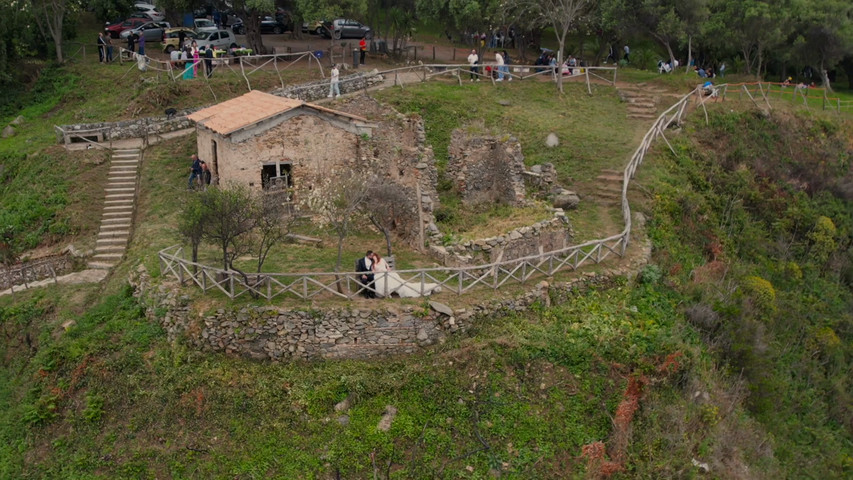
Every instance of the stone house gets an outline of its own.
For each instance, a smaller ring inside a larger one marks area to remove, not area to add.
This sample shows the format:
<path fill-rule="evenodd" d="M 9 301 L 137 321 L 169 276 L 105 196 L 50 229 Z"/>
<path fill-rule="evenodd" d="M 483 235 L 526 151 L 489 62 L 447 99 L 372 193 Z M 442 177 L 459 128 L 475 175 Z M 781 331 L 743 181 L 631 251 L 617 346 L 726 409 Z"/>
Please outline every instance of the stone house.
<path fill-rule="evenodd" d="M 372 135 L 375 125 L 360 116 L 327 108 L 299 100 L 276 96 L 255 90 L 241 96 L 192 113 L 187 117 L 197 123 L 197 150 L 200 158 L 208 163 L 214 177 L 221 183 L 242 184 L 254 189 L 267 189 L 276 184 L 292 188 L 296 198 L 303 192 L 310 191 L 324 179 L 343 169 L 349 169 L 361 156 L 362 144 Z"/>

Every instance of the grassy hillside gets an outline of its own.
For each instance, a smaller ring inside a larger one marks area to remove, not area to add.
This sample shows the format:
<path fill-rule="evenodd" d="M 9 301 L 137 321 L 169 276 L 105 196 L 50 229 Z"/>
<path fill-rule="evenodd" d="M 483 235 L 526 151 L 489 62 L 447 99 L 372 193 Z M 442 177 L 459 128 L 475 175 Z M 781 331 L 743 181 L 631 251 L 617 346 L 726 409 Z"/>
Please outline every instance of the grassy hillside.
<path fill-rule="evenodd" d="M 700 475 L 691 460 L 707 464 L 713 478 L 844 478 L 853 475 L 853 402 L 850 372 L 853 359 L 853 221 L 851 159 L 853 128 L 849 119 L 813 113 L 774 112 L 770 118 L 715 103 L 707 127 L 695 116 L 679 135 L 669 135 L 677 154 L 664 147 L 643 164 L 636 181 L 656 257 L 635 282 L 619 278 L 590 289 L 579 289 L 525 313 L 505 312 L 482 320 L 473 330 L 421 355 L 370 362 L 357 361 L 269 364 L 195 351 L 180 340 L 172 343 L 129 294 L 124 278 L 141 261 L 157 276 L 155 251 L 177 239 L 169 225 L 180 205 L 190 139 L 178 140 L 147 152 L 137 232 L 126 261 L 104 285 L 60 286 L 0 298 L 0 478 L 495 478 L 593 478 L 608 470 L 614 478 L 688 478 Z M 511 105 L 501 106 L 482 89 L 430 85 L 390 93 L 387 98 L 405 111 L 422 111 L 432 145 L 439 153 L 454 126 L 516 132 L 526 142 L 530 162 L 554 161 L 564 177 L 593 178 L 592 166 L 614 169 L 634 146 L 629 140 L 638 123 L 620 123 L 616 96 L 571 94 L 561 100 L 526 84 L 500 93 Z M 72 67 L 42 76 L 49 94 L 34 96 L 18 137 L 0 146 L 4 155 L 0 202 L 33 207 L 1 210 L 17 227 L 16 238 L 65 239 L 93 220 L 75 216 L 94 211 L 78 185 L 98 182 L 104 159 L 91 152 L 72 156 L 51 148 L 50 122 L 67 123 L 80 111 L 119 116 L 123 107 L 100 99 L 91 104 L 50 77 L 79 78 Z M 541 139 L 558 119 L 566 121 L 561 150 L 546 150 Z M 388 432 L 376 429 L 389 404 L 398 412 Z M 200 313 L 214 305 L 189 293 L 183 300 Z M 339 412 L 334 407 L 347 399 L 350 408 Z"/>

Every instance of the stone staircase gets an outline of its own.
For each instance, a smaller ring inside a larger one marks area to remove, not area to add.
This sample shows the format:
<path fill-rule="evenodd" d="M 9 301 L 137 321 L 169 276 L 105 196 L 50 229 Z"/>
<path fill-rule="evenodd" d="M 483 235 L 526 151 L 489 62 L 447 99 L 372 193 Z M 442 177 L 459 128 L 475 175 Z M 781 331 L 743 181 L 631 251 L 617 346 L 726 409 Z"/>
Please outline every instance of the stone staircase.
<path fill-rule="evenodd" d="M 93 257 L 88 264 L 89 269 L 109 269 L 116 265 L 122 258 L 125 252 L 130 236 L 137 192 L 138 176 L 138 167 L 141 160 L 141 149 L 117 149 L 112 152 L 108 181 L 105 191 L 105 200 L 100 229 L 97 238 Z"/>
<path fill-rule="evenodd" d="M 596 177 L 596 190 L 591 196 L 598 204 L 608 206 L 621 206 L 621 198 L 623 174 L 621 171 L 605 169 L 600 175 Z"/>
<path fill-rule="evenodd" d="M 618 93 L 623 102 L 627 103 L 627 117 L 633 119 L 654 119 L 658 117 L 657 106 L 657 100 L 659 96 L 664 91 L 655 88 L 645 87 L 641 84 L 636 87 L 619 87 Z"/>

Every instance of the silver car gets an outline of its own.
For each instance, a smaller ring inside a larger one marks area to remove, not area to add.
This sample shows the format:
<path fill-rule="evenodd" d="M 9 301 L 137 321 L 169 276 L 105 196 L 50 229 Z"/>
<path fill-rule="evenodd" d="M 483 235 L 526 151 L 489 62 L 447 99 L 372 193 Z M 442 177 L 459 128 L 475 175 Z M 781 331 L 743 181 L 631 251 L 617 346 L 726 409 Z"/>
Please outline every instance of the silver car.
<path fill-rule="evenodd" d="M 235 37 L 231 31 L 219 29 L 221 30 L 207 31 L 199 32 L 195 39 L 195 42 L 199 48 L 204 47 L 208 48 L 213 47 L 217 49 L 229 49 L 232 45 L 236 45 Z"/>
<path fill-rule="evenodd" d="M 162 41 L 164 32 L 167 28 L 171 28 L 171 25 L 167 22 L 148 22 L 135 28 L 122 31 L 120 35 L 123 39 L 128 38 L 131 34 L 139 36 L 144 36 L 146 42 L 158 42 Z"/>

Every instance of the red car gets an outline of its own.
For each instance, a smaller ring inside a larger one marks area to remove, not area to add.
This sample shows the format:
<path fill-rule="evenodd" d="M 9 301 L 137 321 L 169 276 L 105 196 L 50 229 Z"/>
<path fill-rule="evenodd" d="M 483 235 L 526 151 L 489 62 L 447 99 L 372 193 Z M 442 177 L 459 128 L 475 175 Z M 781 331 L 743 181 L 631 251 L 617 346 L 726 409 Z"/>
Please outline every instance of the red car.
<path fill-rule="evenodd" d="M 119 38 L 122 31 L 139 27 L 143 24 L 150 22 L 150 18 L 130 18 L 122 22 L 110 25 L 105 28 L 105 33 L 113 38 Z"/>

